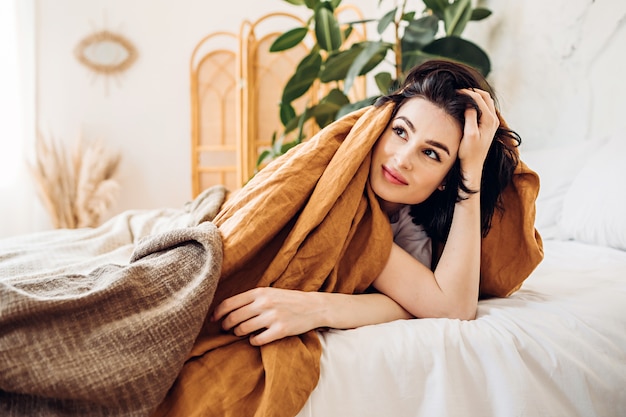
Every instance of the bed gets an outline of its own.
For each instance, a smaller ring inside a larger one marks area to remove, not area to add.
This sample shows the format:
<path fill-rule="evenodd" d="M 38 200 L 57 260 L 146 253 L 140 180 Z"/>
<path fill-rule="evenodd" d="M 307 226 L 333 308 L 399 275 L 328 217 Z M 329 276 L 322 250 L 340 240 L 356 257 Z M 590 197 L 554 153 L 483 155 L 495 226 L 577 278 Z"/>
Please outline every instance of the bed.
<path fill-rule="evenodd" d="M 600 142 L 586 142 L 556 149 L 522 151 L 522 158 L 542 176 L 542 190 L 537 201 L 537 227 L 544 237 L 545 260 L 511 297 L 480 300 L 476 321 L 438 319 L 406 320 L 348 330 L 319 330 L 322 347 L 321 377 L 298 417 L 343 416 L 581 416 L 622 416 L 626 411 L 626 260 L 625 187 L 618 174 L 626 153 L 626 143 L 617 138 Z M 221 198 L 211 188 L 179 209 L 122 212 L 99 228 L 68 231 L 53 231 L 7 239 L 0 242 L 0 283 L 17 272 L 35 279 L 42 268 L 82 276 L 104 264 L 125 265 L 138 247 L 150 242 L 150 237 L 202 224 L 214 215 Z M 150 391 L 152 404 L 144 408 L 136 398 L 148 398 L 143 390 L 128 393 L 124 404 L 106 408 L 117 400 L 98 390 L 97 408 L 80 401 L 73 402 L 69 410 L 78 415 L 148 415 L 158 397 L 164 395 L 188 345 L 179 346 L 176 360 L 163 359 L 169 370 L 158 390 Z M 0 415 L 31 415 L 34 402 L 45 415 L 72 415 L 54 402 L 11 396 L 11 350 L 4 337 L 0 343 L 0 357 L 4 374 L 0 379 Z M 173 246 L 184 249 L 186 241 L 194 251 L 203 245 L 201 239 L 183 235 Z M 53 380 L 54 369 L 63 369 L 57 357 L 37 371 Z M 0 327 L 0 336 L 5 337 L 11 329 L 6 323 Z M 84 388 L 81 379 L 68 389 Z M 198 331 L 198 326 L 185 330 L 187 335 Z M 41 353 L 25 348 L 25 356 Z M 157 249 L 146 260 L 159 258 Z M 150 375 L 141 381 L 154 383 L 154 377 Z M 142 346 L 142 353 L 156 350 Z"/>
<path fill-rule="evenodd" d="M 523 416 L 614 417 L 626 415 L 626 219 L 626 186 L 619 174 L 626 159 L 626 143 L 618 137 L 596 142 L 585 142 L 552 149 L 522 151 L 522 157 L 543 179 L 537 205 L 536 224 L 544 239 L 545 258 L 517 292 L 507 298 L 493 298 L 480 301 L 476 321 L 429 319 L 401 321 L 344 331 L 334 330 L 320 333 L 323 346 L 321 379 L 298 417 L 327 416 Z"/>
<path fill-rule="evenodd" d="M 546 259 L 517 293 L 506 299 L 493 299 L 480 301 L 477 320 L 469 322 L 441 319 L 400 321 L 346 331 L 332 330 L 321 335 L 323 346 L 321 380 L 299 416 L 585 416 L 621 416 L 626 410 L 626 252 L 573 241 L 545 241 Z"/>

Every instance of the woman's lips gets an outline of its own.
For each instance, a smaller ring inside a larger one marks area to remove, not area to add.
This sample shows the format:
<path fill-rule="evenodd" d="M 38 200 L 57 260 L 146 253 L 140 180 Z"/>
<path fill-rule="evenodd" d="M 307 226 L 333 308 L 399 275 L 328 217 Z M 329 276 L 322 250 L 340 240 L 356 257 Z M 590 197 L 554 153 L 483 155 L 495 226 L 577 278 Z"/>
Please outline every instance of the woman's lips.
<path fill-rule="evenodd" d="M 396 171 L 390 168 L 383 165 L 382 170 L 383 168 L 383 174 L 384 176 L 390 183 L 398 185 L 408 185 L 408 182 Z"/>

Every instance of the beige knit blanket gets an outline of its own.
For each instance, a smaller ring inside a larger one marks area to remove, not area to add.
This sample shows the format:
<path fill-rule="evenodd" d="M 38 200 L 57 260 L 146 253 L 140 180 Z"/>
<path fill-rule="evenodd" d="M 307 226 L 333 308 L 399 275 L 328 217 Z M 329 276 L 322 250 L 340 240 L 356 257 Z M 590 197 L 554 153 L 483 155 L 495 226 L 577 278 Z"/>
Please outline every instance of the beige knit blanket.
<path fill-rule="evenodd" d="M 224 188 L 216 187 L 206 191 L 182 210 L 128 211 L 117 216 L 98 228 L 44 232 L 0 241 L 0 416 L 145 416 L 152 413 L 174 381 L 191 349 L 212 301 L 221 268 L 222 247 L 220 234 L 210 220 L 215 216 L 224 199 Z"/>

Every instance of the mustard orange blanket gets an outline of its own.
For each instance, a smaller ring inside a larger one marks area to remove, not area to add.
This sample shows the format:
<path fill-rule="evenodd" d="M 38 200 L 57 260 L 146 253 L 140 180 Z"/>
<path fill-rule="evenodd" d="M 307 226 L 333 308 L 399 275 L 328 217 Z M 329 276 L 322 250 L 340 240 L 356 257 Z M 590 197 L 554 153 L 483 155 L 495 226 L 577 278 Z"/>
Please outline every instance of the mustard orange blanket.
<path fill-rule="evenodd" d="M 392 235 L 389 223 L 367 182 L 372 147 L 386 126 L 392 112 L 392 104 L 381 108 L 370 107 L 351 114 L 332 124 L 312 138 L 265 168 L 225 205 L 214 221 L 222 234 L 224 255 L 222 275 L 211 309 L 225 298 L 256 286 L 270 286 L 311 291 L 358 293 L 364 291 L 382 270 L 390 251 Z M 321 346 L 314 330 L 299 336 L 289 337 L 259 348 L 251 346 L 247 339 L 221 332 L 217 323 L 206 322 L 179 377 L 157 412 L 156 416 L 294 416 L 304 404 L 318 380 Z M 484 241 L 482 286 L 492 294 L 506 294 L 516 289 L 542 258 L 541 242 L 533 227 L 538 180 L 536 175 L 521 164 L 515 177 L 515 182 L 505 195 L 506 214 L 501 218 L 494 218 L 492 230 Z"/>

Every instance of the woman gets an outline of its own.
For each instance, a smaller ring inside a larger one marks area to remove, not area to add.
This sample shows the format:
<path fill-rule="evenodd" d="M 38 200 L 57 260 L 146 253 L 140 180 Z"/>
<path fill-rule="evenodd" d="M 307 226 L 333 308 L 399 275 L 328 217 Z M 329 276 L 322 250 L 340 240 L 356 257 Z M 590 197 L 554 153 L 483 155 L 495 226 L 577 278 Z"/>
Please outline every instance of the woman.
<path fill-rule="evenodd" d="M 490 87 L 480 74 L 465 66 L 444 61 L 431 61 L 413 69 L 398 92 L 378 99 L 376 106 L 394 103 L 395 107 L 387 126 L 373 148 L 369 176 L 369 183 L 394 228 L 394 243 L 384 268 L 372 284 L 377 292 L 357 295 L 260 287 L 240 293 L 221 302 L 213 312 L 212 321 L 222 320 L 222 327 L 238 336 L 248 336 L 251 344 L 260 345 L 317 328 L 329 327 L 343 329 L 413 317 L 445 317 L 469 320 L 475 317 L 479 293 L 481 238 L 487 233 L 502 190 L 509 184 L 518 161 L 514 149 L 520 141 L 516 134 L 500 125 Z M 436 267 L 431 271 L 431 238 L 446 243 Z"/>
<path fill-rule="evenodd" d="M 431 61 L 414 68 L 399 91 L 379 100 L 376 105 L 346 115 L 262 169 L 246 186 L 226 202 L 213 221 L 222 236 L 223 256 L 219 282 L 206 321 L 180 374 L 154 416 L 293 416 L 299 411 L 318 382 L 322 347 L 316 328 L 329 327 L 341 329 L 411 317 L 446 317 L 474 319 L 479 294 L 506 295 L 517 289 L 542 258 L 541 241 L 534 229 L 534 206 L 539 178 L 516 158 L 517 136 L 502 125 L 484 78 L 466 66 L 444 61 Z M 431 250 L 436 267 L 430 268 Z M 440 243 L 445 246 L 439 257 Z"/>

